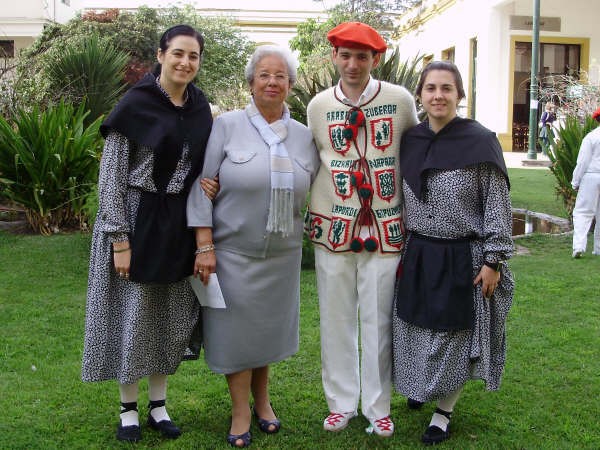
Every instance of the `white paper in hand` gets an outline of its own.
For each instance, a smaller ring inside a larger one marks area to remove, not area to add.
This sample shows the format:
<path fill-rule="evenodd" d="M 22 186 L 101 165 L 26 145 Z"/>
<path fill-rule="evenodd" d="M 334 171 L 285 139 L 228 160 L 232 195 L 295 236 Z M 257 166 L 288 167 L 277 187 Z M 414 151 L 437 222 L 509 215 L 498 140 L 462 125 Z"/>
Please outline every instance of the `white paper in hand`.
<path fill-rule="evenodd" d="M 188 277 L 190 283 L 201 306 L 213 308 L 219 308 L 224 309 L 226 306 L 218 280 L 216 273 L 211 273 L 209 277 L 209 281 L 207 286 L 205 286 L 200 279 L 192 276 Z"/>

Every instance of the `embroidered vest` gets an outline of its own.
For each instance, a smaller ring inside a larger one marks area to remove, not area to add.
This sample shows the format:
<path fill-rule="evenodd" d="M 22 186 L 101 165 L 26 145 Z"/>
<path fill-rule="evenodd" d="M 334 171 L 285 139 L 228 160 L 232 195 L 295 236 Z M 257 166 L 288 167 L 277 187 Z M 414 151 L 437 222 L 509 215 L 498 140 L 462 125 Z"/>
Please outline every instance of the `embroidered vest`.
<path fill-rule="evenodd" d="M 305 228 L 313 242 L 335 252 L 352 251 L 376 251 L 384 253 L 400 252 L 404 242 L 404 234 L 401 216 L 402 211 L 399 170 L 399 156 L 401 135 L 409 128 L 417 124 L 414 99 L 405 88 L 380 81 L 380 87 L 373 97 L 364 101 L 358 109 L 344 104 L 335 94 L 335 87 L 316 95 L 307 108 L 308 124 L 313 134 L 321 161 L 319 172 L 311 188 L 310 202 L 305 219 Z M 359 239 L 360 235 L 374 238 L 370 243 Z"/>

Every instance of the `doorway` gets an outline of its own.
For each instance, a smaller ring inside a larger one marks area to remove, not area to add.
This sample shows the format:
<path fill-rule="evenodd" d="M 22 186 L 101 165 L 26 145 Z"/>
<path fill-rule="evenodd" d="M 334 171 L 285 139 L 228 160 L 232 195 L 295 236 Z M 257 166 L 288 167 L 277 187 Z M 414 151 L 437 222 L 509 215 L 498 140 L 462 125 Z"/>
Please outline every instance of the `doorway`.
<path fill-rule="evenodd" d="M 515 44 L 513 87 L 512 148 L 516 151 L 526 151 L 528 147 L 530 98 L 530 76 L 532 53 L 532 42 L 517 42 Z M 540 58 L 538 78 L 542 84 L 550 83 L 553 77 L 567 75 L 578 79 L 581 65 L 581 45 L 575 44 L 540 43 Z M 538 108 L 538 114 L 542 111 Z"/>

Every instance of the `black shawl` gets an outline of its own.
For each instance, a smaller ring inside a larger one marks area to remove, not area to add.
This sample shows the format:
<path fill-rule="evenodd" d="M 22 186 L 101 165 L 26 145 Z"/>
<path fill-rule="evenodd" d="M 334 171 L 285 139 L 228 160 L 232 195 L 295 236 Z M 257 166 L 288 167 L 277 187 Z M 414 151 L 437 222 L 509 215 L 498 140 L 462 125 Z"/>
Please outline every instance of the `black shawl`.
<path fill-rule="evenodd" d="M 182 107 L 175 106 L 161 90 L 152 74 L 148 74 L 128 91 L 103 123 L 100 130 L 105 138 L 111 129 L 118 131 L 134 143 L 133 152 L 138 145 L 150 147 L 153 151 L 153 180 L 158 192 L 142 191 L 136 217 L 135 228 L 130 234 L 131 257 L 130 280 L 143 283 L 170 283 L 179 281 L 193 272 L 195 241 L 193 231 L 187 227 L 186 212 L 187 193 L 202 169 L 206 144 L 212 127 L 212 117 L 209 105 L 201 90 L 191 84 L 186 87 L 187 101 Z M 181 158 L 186 141 L 190 150 L 191 168 L 184 181 L 183 190 L 176 194 L 167 194 L 166 190 Z"/>
<path fill-rule="evenodd" d="M 400 156 L 402 175 L 417 198 L 421 198 L 426 173 L 428 169 L 454 170 L 482 163 L 490 163 L 496 165 L 509 183 L 507 171 L 500 144 L 494 133 L 473 120 L 456 117 L 436 134 L 430 129 L 427 121 L 421 123 L 406 132 L 402 138 Z"/>
<path fill-rule="evenodd" d="M 188 100 L 184 106 L 178 108 L 162 93 L 153 74 L 148 73 L 125 94 L 100 127 L 101 134 L 106 137 L 112 128 L 137 144 L 150 147 L 154 152 L 154 169 L 153 176 L 158 190 L 164 192 L 181 156 L 184 142 L 188 141 L 192 163 L 192 167 L 186 179 L 185 186 L 188 190 L 193 181 L 200 173 L 203 163 L 205 146 L 212 126 L 212 117 L 209 104 L 201 90 L 190 83 L 186 89 Z"/>

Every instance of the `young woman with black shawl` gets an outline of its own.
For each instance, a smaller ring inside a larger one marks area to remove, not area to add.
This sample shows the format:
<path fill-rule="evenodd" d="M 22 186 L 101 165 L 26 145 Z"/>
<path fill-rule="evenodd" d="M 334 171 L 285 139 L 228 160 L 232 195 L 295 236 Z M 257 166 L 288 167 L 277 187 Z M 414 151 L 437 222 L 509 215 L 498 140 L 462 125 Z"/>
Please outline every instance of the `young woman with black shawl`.
<path fill-rule="evenodd" d="M 499 143 L 494 133 L 473 120 L 458 118 L 456 110 L 459 101 L 465 96 L 460 74 L 454 64 L 445 61 L 429 63 L 421 74 L 416 93 L 427 113 L 427 119 L 403 135 L 400 154 L 406 213 L 407 242 L 398 273 L 393 326 L 394 382 L 396 389 L 409 398 L 409 406 L 415 408 L 428 401 L 437 401 L 437 408 L 421 440 L 428 445 L 448 439 L 450 417 L 463 385 L 470 379 L 483 379 L 488 390 L 498 390 L 505 359 L 505 320 L 511 305 L 514 285 L 511 273 L 505 263 L 512 253 L 512 216 L 507 173 Z"/>
<path fill-rule="evenodd" d="M 212 126 L 210 107 L 201 90 L 192 84 L 199 68 L 204 45 L 203 36 L 188 25 L 177 25 L 163 33 L 157 55 L 159 64 L 154 74 L 148 74 L 127 92 L 102 125 L 101 131 L 106 140 L 101 163 L 99 181 L 99 210 L 93 233 L 89 277 L 82 375 L 84 381 L 115 379 L 120 383 L 121 411 L 117 439 L 137 442 L 141 437 L 137 408 L 138 379 L 149 377 L 149 400 L 148 425 L 169 438 L 177 438 L 181 432 L 170 419 L 165 407 L 168 374 L 174 373 L 183 357 L 199 317 L 199 305 L 186 278 L 193 273 L 195 244 L 193 232 L 187 227 L 185 210 L 188 191 L 202 168 L 206 143 Z M 205 180 L 203 185 L 210 190 L 217 188 Z"/>

